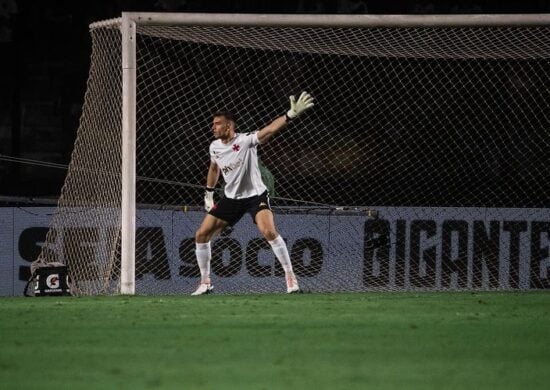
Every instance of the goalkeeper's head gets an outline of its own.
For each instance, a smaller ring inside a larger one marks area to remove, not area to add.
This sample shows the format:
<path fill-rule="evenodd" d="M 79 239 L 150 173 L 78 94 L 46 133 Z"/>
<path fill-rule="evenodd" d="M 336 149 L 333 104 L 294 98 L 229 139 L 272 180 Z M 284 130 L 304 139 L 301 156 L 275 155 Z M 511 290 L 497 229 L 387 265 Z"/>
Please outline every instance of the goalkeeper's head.
<path fill-rule="evenodd" d="M 223 141 L 227 140 L 232 139 L 235 133 L 235 129 L 236 125 L 234 115 L 228 111 L 222 110 L 223 111 L 218 111 L 213 114 L 213 118 L 212 129 L 214 137 Z"/>

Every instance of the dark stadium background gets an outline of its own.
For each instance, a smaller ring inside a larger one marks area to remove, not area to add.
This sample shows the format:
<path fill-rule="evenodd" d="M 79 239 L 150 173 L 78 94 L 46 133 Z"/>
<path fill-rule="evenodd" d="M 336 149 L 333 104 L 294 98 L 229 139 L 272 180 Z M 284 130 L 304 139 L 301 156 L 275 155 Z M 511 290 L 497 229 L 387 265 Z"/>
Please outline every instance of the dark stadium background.
<path fill-rule="evenodd" d="M 93 0 L 78 1 L 70 0 L 0 0 L 0 196 L 43 197 L 58 197 L 65 175 L 65 170 L 5 161 L 5 156 L 64 164 L 68 164 L 81 111 L 88 73 L 90 49 L 88 26 L 91 22 L 120 16 L 122 11 L 142 11 L 296 13 L 442 14 L 455 13 L 525 13 L 550 12 L 550 1 L 417 1 L 345 0 L 334 1 L 280 0 L 271 2 L 245 1 L 143 0 Z"/>

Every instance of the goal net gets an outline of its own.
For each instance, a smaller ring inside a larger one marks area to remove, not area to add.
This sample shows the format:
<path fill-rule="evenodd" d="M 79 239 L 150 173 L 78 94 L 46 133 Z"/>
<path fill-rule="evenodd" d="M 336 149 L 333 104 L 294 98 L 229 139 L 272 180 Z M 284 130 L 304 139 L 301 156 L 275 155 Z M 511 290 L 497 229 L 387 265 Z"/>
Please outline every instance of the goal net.
<path fill-rule="evenodd" d="M 312 291 L 549 289 L 550 248 L 550 33 L 547 18 L 534 25 L 478 25 L 408 24 L 405 16 L 398 25 L 360 23 L 353 17 L 354 26 L 286 25 L 199 26 L 136 21 L 136 193 L 135 272 L 137 294 L 186 294 L 193 291 L 200 277 L 194 254 L 194 233 L 204 216 L 202 204 L 209 159 L 212 113 L 222 107 L 237 115 L 237 132 L 257 131 L 288 109 L 288 96 L 306 90 L 315 97 L 316 106 L 259 150 L 264 180 L 270 189 L 277 226 L 287 245 L 302 289 Z M 91 65 L 83 113 L 66 181 L 40 259 L 68 264 L 76 294 L 116 294 L 120 281 L 122 144 L 122 41 L 119 19 L 93 25 Z M 232 229 L 227 229 L 212 241 L 212 279 L 218 293 L 284 292 L 283 271 L 248 215 Z"/>

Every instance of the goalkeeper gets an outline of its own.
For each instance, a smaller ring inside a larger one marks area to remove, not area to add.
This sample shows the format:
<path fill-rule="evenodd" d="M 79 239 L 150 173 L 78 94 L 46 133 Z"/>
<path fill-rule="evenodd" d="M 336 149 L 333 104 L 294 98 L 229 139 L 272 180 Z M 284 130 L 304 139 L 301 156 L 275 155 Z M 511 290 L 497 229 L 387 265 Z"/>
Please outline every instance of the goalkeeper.
<path fill-rule="evenodd" d="M 313 106 L 313 97 L 306 92 L 302 92 L 297 101 L 294 96 L 290 96 L 290 109 L 261 130 L 248 133 L 235 133 L 236 124 L 233 115 L 224 111 L 218 112 L 213 115 L 212 131 L 215 139 L 209 147 L 211 161 L 207 175 L 205 198 L 205 209 L 207 213 L 195 235 L 196 255 L 201 275 L 201 281 L 193 295 L 209 294 L 213 288 L 210 277 L 211 239 L 228 225 L 232 226 L 239 221 L 245 213 L 249 213 L 261 233 L 269 243 L 285 272 L 287 293 L 299 292 L 299 287 L 285 242 L 276 229 L 273 214 L 270 207 L 268 192 L 262 180 L 258 161 L 257 150 L 258 145 L 265 143 L 306 110 Z M 224 196 L 215 205 L 214 200 L 214 190 L 221 172 L 225 181 Z"/>

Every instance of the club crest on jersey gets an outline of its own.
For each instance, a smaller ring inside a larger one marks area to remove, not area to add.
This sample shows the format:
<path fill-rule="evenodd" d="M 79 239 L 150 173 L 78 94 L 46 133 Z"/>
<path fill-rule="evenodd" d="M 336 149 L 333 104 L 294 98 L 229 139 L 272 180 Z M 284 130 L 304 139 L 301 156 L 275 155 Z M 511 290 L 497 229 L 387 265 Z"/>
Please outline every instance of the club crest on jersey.
<path fill-rule="evenodd" d="M 238 152 L 240 149 L 240 145 L 236 144 L 234 146 L 233 144 L 233 148 L 232 146 L 233 151 Z"/>

